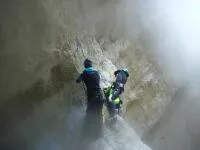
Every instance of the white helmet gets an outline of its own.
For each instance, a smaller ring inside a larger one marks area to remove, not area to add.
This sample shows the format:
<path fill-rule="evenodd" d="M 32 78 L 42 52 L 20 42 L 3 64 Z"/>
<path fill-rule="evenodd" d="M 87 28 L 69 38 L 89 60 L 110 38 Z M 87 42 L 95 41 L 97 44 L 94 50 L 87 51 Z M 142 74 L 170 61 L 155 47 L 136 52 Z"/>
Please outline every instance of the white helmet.
<path fill-rule="evenodd" d="M 128 78 L 129 76 L 129 72 L 127 68 L 124 68 L 120 70 L 124 71 Z"/>

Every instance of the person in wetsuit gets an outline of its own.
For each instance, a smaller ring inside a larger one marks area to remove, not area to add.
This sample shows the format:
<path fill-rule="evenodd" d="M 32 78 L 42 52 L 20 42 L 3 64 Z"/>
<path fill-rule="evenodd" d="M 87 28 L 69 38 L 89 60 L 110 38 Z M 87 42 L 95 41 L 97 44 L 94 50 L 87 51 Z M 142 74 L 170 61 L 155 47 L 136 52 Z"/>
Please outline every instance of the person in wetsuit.
<path fill-rule="evenodd" d="M 102 92 L 100 86 L 100 77 L 99 72 L 92 67 L 92 61 L 89 59 L 85 59 L 84 64 L 83 62 L 84 68 L 84 69 L 77 79 L 76 82 L 79 83 L 83 81 L 86 86 L 87 90 L 86 92 L 87 94 L 87 101 L 86 118 L 86 122 L 90 122 L 93 121 L 100 129 L 102 122 L 102 115 L 103 101 L 103 97 Z"/>
<path fill-rule="evenodd" d="M 114 72 L 114 74 L 116 78 L 115 82 L 113 84 L 112 92 L 109 96 L 108 98 L 109 102 L 108 106 L 111 117 L 115 115 L 116 107 L 119 107 L 120 104 L 117 105 L 113 104 L 113 100 L 114 100 L 121 95 L 124 91 L 124 87 L 126 83 L 129 76 L 129 74 L 128 69 L 124 68 L 123 69 L 119 69 Z M 122 103 L 122 101 L 119 102 Z"/>

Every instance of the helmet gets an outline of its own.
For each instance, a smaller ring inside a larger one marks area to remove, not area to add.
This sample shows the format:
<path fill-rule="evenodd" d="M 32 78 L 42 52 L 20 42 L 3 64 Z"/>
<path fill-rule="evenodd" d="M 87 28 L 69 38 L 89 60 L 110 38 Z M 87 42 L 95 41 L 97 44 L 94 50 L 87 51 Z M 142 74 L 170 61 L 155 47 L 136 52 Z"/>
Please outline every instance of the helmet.
<path fill-rule="evenodd" d="M 128 77 L 129 77 L 129 73 L 127 68 L 124 68 L 120 70 L 124 71 L 127 76 Z"/>
<path fill-rule="evenodd" d="M 86 58 L 83 64 L 85 68 L 92 67 L 92 61 L 91 60 L 87 58 L 87 60 Z"/>

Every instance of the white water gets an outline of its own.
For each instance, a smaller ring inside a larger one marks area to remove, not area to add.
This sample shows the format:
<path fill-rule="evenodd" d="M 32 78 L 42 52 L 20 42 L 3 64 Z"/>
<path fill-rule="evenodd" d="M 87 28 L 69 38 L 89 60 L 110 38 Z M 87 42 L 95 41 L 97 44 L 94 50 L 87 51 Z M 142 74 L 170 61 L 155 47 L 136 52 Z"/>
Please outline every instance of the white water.
<path fill-rule="evenodd" d="M 88 150 L 152 150 L 142 142 L 135 132 L 123 119 L 124 118 L 118 117 L 118 118 L 117 122 L 111 126 L 104 124 L 101 137 L 95 140 L 96 139 L 90 139 L 83 135 L 81 138 L 81 136 L 84 118 L 84 110 L 79 107 L 76 106 L 71 109 L 71 113 L 69 115 L 67 119 L 66 129 L 62 131 L 65 139 L 66 150 L 77 150 L 81 148 L 81 149 Z M 43 137 L 42 141 L 41 138 L 37 144 L 37 150 L 59 150 L 63 149 L 63 147 L 61 148 L 58 140 L 56 140 L 56 136 L 55 133 L 51 133 L 47 136 Z M 82 144 L 81 146 L 81 142 L 82 140 Z"/>

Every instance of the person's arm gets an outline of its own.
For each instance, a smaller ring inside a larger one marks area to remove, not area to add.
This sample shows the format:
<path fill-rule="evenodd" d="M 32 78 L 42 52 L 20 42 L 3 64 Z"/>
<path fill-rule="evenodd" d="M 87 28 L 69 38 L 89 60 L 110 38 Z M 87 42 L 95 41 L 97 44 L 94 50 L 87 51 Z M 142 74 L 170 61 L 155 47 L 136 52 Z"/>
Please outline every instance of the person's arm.
<path fill-rule="evenodd" d="M 116 70 L 114 73 L 115 76 L 117 76 L 117 75 L 120 71 L 121 70 Z"/>
<path fill-rule="evenodd" d="M 80 74 L 78 78 L 76 79 L 76 83 L 80 83 L 83 79 L 83 74 Z"/>
<path fill-rule="evenodd" d="M 123 83 L 123 78 L 121 73 L 119 71 L 116 76 L 116 82 L 119 83 Z"/>

